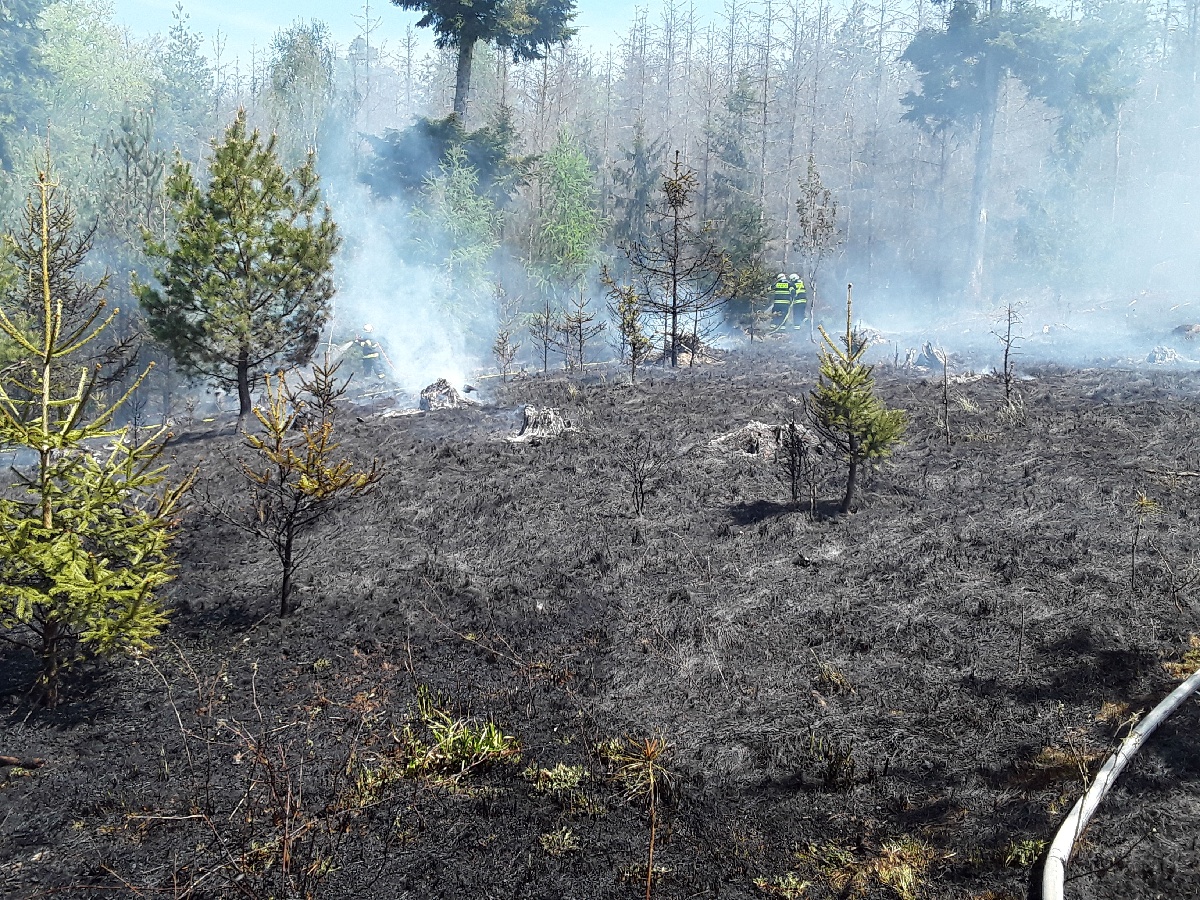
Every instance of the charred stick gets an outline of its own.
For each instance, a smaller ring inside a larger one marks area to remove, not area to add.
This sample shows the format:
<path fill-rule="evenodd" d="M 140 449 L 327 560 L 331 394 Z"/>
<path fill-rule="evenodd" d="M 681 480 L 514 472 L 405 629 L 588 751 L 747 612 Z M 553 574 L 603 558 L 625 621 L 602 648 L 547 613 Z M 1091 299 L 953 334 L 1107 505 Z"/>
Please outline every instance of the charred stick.
<path fill-rule="evenodd" d="M 45 765 L 45 760 L 40 758 L 24 758 L 4 755 L 0 755 L 0 767 L 10 767 L 18 769 L 33 770 L 41 767 Z"/>

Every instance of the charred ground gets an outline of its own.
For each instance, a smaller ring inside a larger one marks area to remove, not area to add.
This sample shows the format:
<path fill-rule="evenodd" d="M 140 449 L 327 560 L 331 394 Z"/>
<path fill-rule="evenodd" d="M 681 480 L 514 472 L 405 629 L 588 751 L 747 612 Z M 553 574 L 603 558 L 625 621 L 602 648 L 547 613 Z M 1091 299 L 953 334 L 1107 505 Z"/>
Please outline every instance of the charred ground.
<path fill-rule="evenodd" d="M 990 377 L 952 385 L 950 448 L 941 429 L 941 382 L 909 372 L 878 370 L 880 393 L 912 416 L 907 442 L 868 479 L 854 515 L 832 518 L 792 508 L 771 464 L 748 454 L 714 449 L 709 442 L 754 420 L 780 422 L 816 377 L 810 362 L 744 355 L 678 374 L 648 373 L 643 384 L 535 378 L 504 386 L 485 407 L 390 418 L 346 410 L 342 449 L 387 468 L 380 490 L 329 519 L 300 581 L 300 611 L 282 622 L 275 616 L 273 557 L 194 506 L 182 536 L 172 624 L 155 654 L 89 675 L 54 713 L 29 708 L 27 660 L 0 656 L 1 752 L 47 759 L 45 767 L 0 781 L 0 889 L 12 896 L 278 896 L 283 860 L 318 897 L 634 897 L 644 893 L 648 812 L 612 774 L 613 738 L 664 735 L 674 778 L 658 818 L 655 897 L 906 896 L 884 865 L 918 846 L 925 869 L 911 897 L 1023 897 L 1039 848 L 1130 720 L 1166 693 L 1196 625 L 1196 478 L 1163 474 L 1200 470 L 1192 438 L 1200 428 L 1200 374 L 1035 368 L 1021 384 L 1024 415 L 1004 413 L 1000 386 Z M 1193 896 L 1198 892 L 1196 702 L 1167 724 L 1111 797 L 1072 870 L 1092 897 Z M 468 769 L 404 768 L 429 741 L 430 707 L 456 722 L 493 720 L 521 751 Z M 236 496 L 235 437 L 185 431 L 175 442 L 176 466 L 200 466 L 203 489 L 216 500 Z M 639 430 L 665 452 L 645 517 L 634 517 L 619 459 Z M 542 443 L 510 444 L 521 404 L 557 407 L 576 429 Z M 1138 491 L 1158 502 L 1132 548 Z M 830 467 L 822 498 L 838 497 L 840 470 Z"/>

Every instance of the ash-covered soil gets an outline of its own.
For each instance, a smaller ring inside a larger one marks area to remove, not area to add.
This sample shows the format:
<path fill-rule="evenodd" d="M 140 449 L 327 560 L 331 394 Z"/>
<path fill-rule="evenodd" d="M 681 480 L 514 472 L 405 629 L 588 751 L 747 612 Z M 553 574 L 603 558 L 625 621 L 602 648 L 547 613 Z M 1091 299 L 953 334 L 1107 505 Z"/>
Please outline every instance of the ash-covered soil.
<path fill-rule="evenodd" d="M 47 759 L 32 773 L 7 768 L 0 784 L 0 892 L 13 897 L 439 897 L 620 898 L 644 896 L 651 809 L 614 758 L 614 739 L 663 737 L 670 779 L 655 810 L 654 897 L 830 897 L 1023 898 L 1041 847 L 1129 723 L 1169 691 L 1197 624 L 1197 497 L 1200 471 L 1200 374 L 1033 368 L 1020 383 L 1024 415 L 1007 413 L 994 377 L 952 384 L 947 447 L 939 377 L 878 369 L 880 393 L 912 416 L 906 443 L 868 477 L 852 515 L 833 516 L 842 469 L 829 465 L 815 516 L 794 507 L 771 462 L 712 441 L 753 421 L 779 423 L 814 382 L 812 361 L 742 354 L 703 369 L 645 373 L 644 380 L 533 378 L 497 388 L 483 407 L 388 417 L 347 409 L 341 449 L 358 460 L 380 459 L 386 474 L 374 495 L 346 506 L 316 531 L 316 550 L 300 574 L 300 610 L 281 622 L 276 613 L 274 556 L 193 504 L 178 546 L 182 571 L 169 593 L 173 621 L 153 655 L 82 673 L 65 704 L 51 713 L 29 707 L 30 660 L 12 653 L 0 657 L 0 753 Z M 1198 707 L 1194 699 L 1155 738 L 1106 804 L 1069 872 L 1068 896 L 1182 898 L 1200 896 Z M 200 465 L 202 493 L 231 504 L 242 490 L 228 460 L 239 441 L 227 434 L 181 433 L 173 448 L 180 469 Z M 438 762 L 430 722 L 481 725 L 491 721 L 520 748 L 474 764 Z M 663 460 L 643 518 L 633 515 L 629 479 L 618 464 L 639 432 L 655 443 Z M 557 409 L 574 428 L 546 441 L 511 442 L 523 404 Z M 1157 503 L 1134 512 L 1139 491 Z"/>

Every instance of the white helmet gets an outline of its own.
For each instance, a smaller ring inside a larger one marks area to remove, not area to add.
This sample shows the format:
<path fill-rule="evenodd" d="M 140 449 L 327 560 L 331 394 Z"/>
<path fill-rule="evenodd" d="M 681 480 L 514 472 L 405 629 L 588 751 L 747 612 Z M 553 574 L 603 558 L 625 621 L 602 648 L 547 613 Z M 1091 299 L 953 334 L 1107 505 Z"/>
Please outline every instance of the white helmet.
<path fill-rule="evenodd" d="M 779 281 L 787 280 L 787 277 L 785 273 L 779 273 L 778 278 Z"/>
<path fill-rule="evenodd" d="M 366 333 L 373 333 L 373 325 L 369 324 L 365 324 L 363 327 L 363 331 Z"/>
<path fill-rule="evenodd" d="M 800 276 L 794 273 L 789 276 L 789 280 L 794 281 L 795 281 L 799 280 Z"/>

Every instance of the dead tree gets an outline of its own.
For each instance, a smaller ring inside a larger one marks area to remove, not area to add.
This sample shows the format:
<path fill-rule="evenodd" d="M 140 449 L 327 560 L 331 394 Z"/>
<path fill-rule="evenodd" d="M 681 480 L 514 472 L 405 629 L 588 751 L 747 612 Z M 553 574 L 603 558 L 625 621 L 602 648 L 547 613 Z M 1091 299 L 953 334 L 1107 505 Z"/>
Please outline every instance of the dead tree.
<path fill-rule="evenodd" d="M 591 309 L 591 305 L 581 289 L 573 296 L 568 308 L 555 324 L 555 344 L 563 352 L 565 368 L 569 370 L 577 368 L 582 374 L 585 364 L 585 352 L 589 343 L 606 329 L 605 323 L 597 321 L 597 313 Z"/>
<path fill-rule="evenodd" d="M 810 153 L 805 177 L 799 181 L 799 196 L 796 201 L 797 223 L 799 233 L 792 246 L 800 255 L 803 279 L 806 284 L 811 338 L 817 305 L 818 281 L 821 263 L 843 241 L 837 225 L 838 204 L 831 191 L 822 183 L 814 155 Z"/>
<path fill-rule="evenodd" d="M 697 173 L 684 165 L 677 150 L 671 172 L 663 179 L 661 203 L 654 212 L 657 219 L 645 240 L 632 242 L 622 248 L 626 256 L 646 314 L 662 322 L 663 352 L 672 367 L 678 367 L 681 338 L 689 337 L 696 344 L 715 326 L 720 310 L 729 299 L 730 263 L 725 253 L 718 248 L 708 227 L 696 225 L 695 197 L 697 189 Z"/>
<path fill-rule="evenodd" d="M 991 333 L 1000 341 L 1002 348 L 1002 364 L 1001 375 L 1003 383 L 1006 409 L 1011 412 L 1019 406 L 1020 398 L 1015 386 L 1015 364 L 1014 359 L 1021 337 L 1019 333 L 1014 334 L 1014 328 L 1022 323 L 1021 306 L 1010 302 L 999 312 L 997 319 L 1000 327 Z"/>
<path fill-rule="evenodd" d="M 798 507 L 802 493 L 807 493 L 810 515 L 815 515 L 816 503 L 816 455 L 820 453 L 820 444 L 815 435 L 797 421 L 794 412 L 788 420 L 778 427 L 778 442 L 774 460 L 780 480 L 788 487 L 792 504 Z"/>
<path fill-rule="evenodd" d="M 618 450 L 615 456 L 616 465 L 626 476 L 635 515 L 640 519 L 644 514 L 648 497 L 657 487 L 661 478 L 662 470 L 668 456 L 661 441 L 644 432 L 638 431 L 633 435 L 632 439 Z"/>

